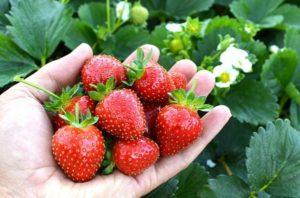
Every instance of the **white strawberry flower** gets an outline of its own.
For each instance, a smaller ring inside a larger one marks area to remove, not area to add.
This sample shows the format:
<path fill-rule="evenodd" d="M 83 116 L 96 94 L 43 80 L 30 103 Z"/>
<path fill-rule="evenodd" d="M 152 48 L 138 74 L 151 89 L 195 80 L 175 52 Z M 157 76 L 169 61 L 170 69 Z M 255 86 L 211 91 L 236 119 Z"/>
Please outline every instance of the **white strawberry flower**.
<path fill-rule="evenodd" d="M 227 65 L 231 65 L 236 68 L 240 69 L 244 72 L 247 73 L 252 72 L 252 64 L 250 60 L 248 59 L 249 55 L 246 51 L 235 47 L 232 45 L 231 45 L 221 54 L 220 58 L 220 62 L 223 64 Z"/>
<path fill-rule="evenodd" d="M 171 32 L 179 32 L 183 31 L 184 26 L 185 28 L 186 23 L 169 23 L 167 24 L 166 25 L 166 29 Z"/>
<path fill-rule="evenodd" d="M 216 66 L 213 70 L 213 74 L 216 79 L 216 86 L 220 88 L 223 88 L 230 87 L 231 84 L 235 83 L 237 78 L 239 74 L 239 71 L 235 69 L 230 65 L 226 65 L 222 64 L 223 65 Z"/>
<path fill-rule="evenodd" d="M 271 45 L 269 48 L 270 52 L 274 53 L 278 53 L 276 52 L 280 51 L 280 48 L 276 45 Z"/>
<path fill-rule="evenodd" d="M 117 18 L 121 18 L 123 22 L 127 21 L 130 17 L 130 3 L 124 1 L 120 1 L 116 6 L 116 14 Z"/>

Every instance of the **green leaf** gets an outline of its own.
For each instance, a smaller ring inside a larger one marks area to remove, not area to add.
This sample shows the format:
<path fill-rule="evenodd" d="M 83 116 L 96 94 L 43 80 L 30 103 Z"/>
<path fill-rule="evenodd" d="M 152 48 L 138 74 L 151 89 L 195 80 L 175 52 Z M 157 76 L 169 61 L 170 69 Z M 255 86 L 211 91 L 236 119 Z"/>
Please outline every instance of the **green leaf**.
<path fill-rule="evenodd" d="M 204 35 L 209 35 L 207 34 L 213 33 L 218 36 L 218 41 L 220 40 L 218 35 L 220 35 L 224 36 L 228 34 L 236 39 L 238 40 L 236 41 L 247 41 L 251 39 L 251 34 L 246 31 L 244 22 L 241 22 L 236 19 L 230 18 L 228 16 L 224 16 L 222 17 L 216 17 L 214 18 L 210 21 L 205 29 L 205 31 Z"/>
<path fill-rule="evenodd" d="M 154 16 L 159 16 L 159 17 L 163 14 L 163 15 L 167 15 L 171 17 L 179 18 L 184 19 L 188 16 L 199 12 L 207 10 L 212 6 L 214 1 L 212 0 L 200 0 L 202 1 L 196 0 L 150 0 L 152 1 L 146 0 L 142 0 L 142 5 L 143 5 L 148 9 L 149 9 L 151 15 Z"/>
<path fill-rule="evenodd" d="M 165 47 L 165 45 L 163 41 L 167 38 L 168 32 L 166 28 L 165 29 L 165 25 L 164 23 L 160 25 L 155 27 L 155 28 L 151 33 L 149 40 L 149 43 L 152 44 L 161 49 Z"/>
<path fill-rule="evenodd" d="M 208 10 L 212 5 L 214 1 L 212 0 L 200 0 L 202 1 L 196 0 L 167 0 L 166 3 L 166 9 L 167 13 L 171 16 L 174 16 L 184 18 L 192 14 L 203 11 Z"/>
<path fill-rule="evenodd" d="M 146 196 L 144 197 L 149 198 L 166 198 L 173 197 L 174 195 L 174 194 L 178 188 L 177 186 L 178 182 L 178 180 L 174 178 L 171 179 L 157 188 Z"/>
<path fill-rule="evenodd" d="M 119 30 L 112 36 L 107 39 L 101 46 L 103 49 L 105 54 L 106 53 L 111 54 L 121 59 L 124 59 L 137 48 L 142 45 L 148 43 L 149 35 L 148 31 L 141 28 L 130 25 L 124 27 Z"/>
<path fill-rule="evenodd" d="M 225 6 L 229 6 L 229 4 L 231 4 L 233 0 L 215 0 L 215 3 L 221 5 Z"/>
<path fill-rule="evenodd" d="M 46 58 L 50 56 L 53 52 L 68 30 L 70 26 L 72 13 L 64 8 L 64 5 L 56 1 L 46 0 L 27 0 L 25 1 L 20 1 L 17 6 L 13 6 L 8 18 L 11 24 L 8 28 L 16 44 L 24 50 L 29 54 L 38 59 Z"/>
<path fill-rule="evenodd" d="M 196 46 L 196 48 L 193 53 L 193 60 L 197 63 L 201 61 L 203 61 L 204 56 L 209 56 L 215 53 L 218 45 L 220 42 L 220 35 L 225 36 L 225 35 L 229 35 L 235 39 L 237 43 L 250 41 L 251 39 L 251 35 L 245 31 L 245 29 L 244 24 L 235 19 L 230 18 L 226 16 L 222 17 L 216 17 L 209 21 L 209 22 L 204 30 L 204 37 L 202 40 L 198 40 Z"/>
<path fill-rule="evenodd" d="M 76 47 L 82 43 L 86 43 L 92 46 L 96 43 L 97 39 L 97 37 L 95 33 L 92 28 L 83 22 L 77 19 L 72 23 L 72 24 L 69 30 L 64 38 L 65 45 L 69 48 L 71 49 L 75 49 Z"/>
<path fill-rule="evenodd" d="M 20 1 L 21 0 L 9 0 L 10 3 L 12 7 L 17 6 Z"/>
<path fill-rule="evenodd" d="M 289 111 L 290 113 L 290 118 L 292 126 L 298 130 L 300 130 L 300 106 L 296 104 L 296 103 L 292 101 L 290 107 Z"/>
<path fill-rule="evenodd" d="M 36 69 L 36 67 L 32 59 L 11 40 L 8 36 L 3 34 L 4 33 L 0 33 L 0 41 L 1 39 L 0 46 L 0 87 L 2 87 L 9 83 L 13 81 L 14 76 L 18 75 L 25 76 Z"/>
<path fill-rule="evenodd" d="M 262 27 L 272 27 L 282 22 L 283 18 L 281 15 L 272 15 L 272 11 L 273 11 L 284 1 L 282 0 L 266 0 L 262 3 L 260 0 L 236 0 L 230 5 L 230 9 L 234 16 L 238 18 L 245 19 L 249 20 L 255 23 L 260 25 Z"/>
<path fill-rule="evenodd" d="M 216 144 L 217 142 L 217 147 L 216 151 L 218 155 L 234 156 L 236 157 L 243 156 L 245 153 L 245 148 L 249 143 L 250 138 L 254 129 L 251 125 L 244 123 L 239 122 L 237 119 L 232 118 L 217 136 L 215 139 Z"/>
<path fill-rule="evenodd" d="M 248 198 L 250 194 L 250 190 L 248 185 L 241 179 L 235 176 L 231 176 L 221 175 L 214 179 L 210 179 L 209 182 L 209 186 L 212 191 L 213 191 L 214 197 L 219 198 Z"/>
<path fill-rule="evenodd" d="M 207 182 L 209 177 L 208 172 L 206 172 L 205 168 L 196 163 L 192 163 L 190 166 L 181 172 L 175 177 L 179 180 L 178 186 L 178 190 L 175 193 L 175 197 L 190 198 L 196 197 L 194 196 L 199 193 L 201 189 Z"/>
<path fill-rule="evenodd" d="M 295 72 L 293 82 L 297 85 L 295 86 L 300 87 L 300 77 L 299 79 L 300 73 L 300 42 L 299 44 L 300 36 L 300 31 L 295 29 L 288 29 L 285 35 L 284 41 L 285 47 L 287 47 L 293 49 L 297 52 L 298 60 L 298 64 Z"/>
<path fill-rule="evenodd" d="M 282 23 L 286 26 L 300 29 L 300 8 L 294 5 L 286 4 L 284 4 L 278 8 L 273 12 L 274 14 L 283 16 L 283 18 L 284 18 Z"/>
<path fill-rule="evenodd" d="M 69 7 L 75 12 L 77 12 L 80 6 L 84 4 L 90 3 L 95 1 L 99 2 L 99 1 L 104 3 L 106 1 L 104 0 L 70 0 L 67 5 Z"/>
<path fill-rule="evenodd" d="M 9 11 L 9 1 L 7 0 L 2 0 L 0 3 L 0 31 L 4 31 L 6 30 L 5 26 L 8 25 L 9 22 L 8 21 L 6 17 L 5 18 L 5 14 Z"/>
<path fill-rule="evenodd" d="M 254 54 L 257 59 L 257 61 L 253 66 L 254 73 L 255 72 L 260 73 L 262 68 L 261 68 L 265 61 L 269 56 L 269 52 L 267 49 L 266 45 L 262 42 L 258 40 L 250 40 L 252 41 L 243 42 L 239 44 L 239 48 L 247 50 L 250 54 Z"/>
<path fill-rule="evenodd" d="M 280 197 L 300 197 L 300 168 L 299 170 L 300 162 L 300 133 L 290 126 L 289 120 L 277 120 L 274 124 L 270 123 L 264 128 L 259 128 L 258 133 L 255 133 L 251 139 L 249 148 L 247 150 L 247 161 L 246 165 L 248 170 L 248 175 L 249 181 L 256 192 L 261 191 L 265 191 L 272 195 Z"/>
<path fill-rule="evenodd" d="M 85 4 L 81 5 L 78 11 L 78 14 L 81 20 L 85 22 L 94 28 L 97 28 L 97 26 L 102 26 L 106 25 L 106 5 L 105 3 L 101 3 L 91 2 L 93 3 Z"/>
<path fill-rule="evenodd" d="M 277 109 L 278 111 L 278 106 L 276 102 L 276 98 L 272 94 L 269 89 L 268 89 L 260 82 L 252 80 L 243 80 L 242 82 L 235 86 L 230 89 L 230 91 L 225 98 L 222 99 L 221 102 L 229 107 L 234 117 L 236 117 L 239 121 L 244 122 L 250 123 L 256 125 L 261 124 L 265 124 L 266 122 L 274 120 L 278 116 Z"/>
<path fill-rule="evenodd" d="M 263 66 L 263 70 L 261 75 L 263 80 L 264 84 L 269 87 L 268 82 L 274 80 L 274 77 L 280 86 L 284 89 L 290 81 L 291 83 L 297 64 L 297 55 L 295 51 L 290 49 L 285 49 L 275 54 L 272 54 L 268 60 L 267 60 Z"/>

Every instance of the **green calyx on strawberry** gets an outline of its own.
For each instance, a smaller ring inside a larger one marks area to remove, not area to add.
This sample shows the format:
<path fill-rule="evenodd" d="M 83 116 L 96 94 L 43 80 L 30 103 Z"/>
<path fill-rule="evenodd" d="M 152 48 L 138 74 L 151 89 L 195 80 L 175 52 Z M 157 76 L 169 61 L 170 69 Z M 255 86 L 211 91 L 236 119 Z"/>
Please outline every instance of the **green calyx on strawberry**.
<path fill-rule="evenodd" d="M 112 91 L 114 90 L 115 86 L 115 81 L 113 77 L 110 77 L 105 84 L 101 83 L 99 83 L 96 85 L 90 85 L 97 91 L 89 91 L 89 94 L 90 98 L 96 101 L 102 101 L 105 97 L 107 95 Z"/>
<path fill-rule="evenodd" d="M 98 117 L 96 117 L 92 116 L 91 112 L 89 110 L 86 114 L 82 114 L 79 110 L 79 107 L 77 103 L 75 106 L 75 114 L 68 112 L 67 111 L 65 115 L 60 115 L 60 117 L 64 120 L 70 125 L 77 128 L 83 128 L 83 129 L 88 127 L 89 126 L 96 124 L 98 120 Z"/>
<path fill-rule="evenodd" d="M 79 93 L 80 85 L 81 84 L 77 84 L 72 87 L 69 87 L 63 88 L 61 94 L 58 96 L 57 94 L 56 96 L 52 95 L 49 96 L 49 101 L 44 103 L 45 109 L 50 112 L 54 112 L 55 113 L 64 111 L 66 106 L 69 104 L 73 97 L 74 98 Z"/>
<path fill-rule="evenodd" d="M 194 90 L 197 85 L 197 81 L 194 82 L 192 88 L 188 91 L 183 90 L 185 89 L 180 89 L 172 91 L 169 95 L 170 95 L 170 98 L 169 103 L 172 104 L 176 104 L 181 105 L 195 111 L 201 110 L 202 111 L 209 111 L 214 106 L 207 104 L 205 104 L 206 97 L 197 97 L 194 92 Z"/>
<path fill-rule="evenodd" d="M 145 69 L 145 68 L 151 59 L 152 55 L 152 51 L 148 53 L 146 57 L 145 58 L 144 53 L 142 49 L 140 48 L 138 48 L 136 54 L 136 59 L 134 60 L 130 66 L 126 66 L 129 70 L 127 73 L 127 79 L 126 83 L 125 80 L 123 83 L 129 86 L 132 86 L 136 80 L 140 79 L 144 75 Z"/>

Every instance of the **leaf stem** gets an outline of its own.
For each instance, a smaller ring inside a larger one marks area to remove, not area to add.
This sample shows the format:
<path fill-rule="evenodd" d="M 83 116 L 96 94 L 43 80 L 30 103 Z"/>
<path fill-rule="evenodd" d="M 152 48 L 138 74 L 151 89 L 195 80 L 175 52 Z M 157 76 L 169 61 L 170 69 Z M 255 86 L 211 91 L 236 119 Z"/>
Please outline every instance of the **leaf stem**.
<path fill-rule="evenodd" d="M 224 169 L 228 176 L 232 176 L 233 174 L 230 168 L 226 162 L 224 156 L 221 156 L 218 160 L 222 165 Z"/>
<path fill-rule="evenodd" d="M 41 59 L 41 67 L 45 65 L 46 63 L 46 57 L 44 55 Z"/>
<path fill-rule="evenodd" d="M 300 92 L 297 88 L 294 83 L 291 82 L 286 86 L 285 91 L 289 97 L 299 105 L 300 105 Z"/>
<path fill-rule="evenodd" d="M 282 111 L 284 106 L 285 106 L 286 102 L 288 101 L 289 97 L 288 95 L 282 95 L 284 96 L 280 99 L 279 106 L 280 104 L 279 113 L 280 115 Z"/>
<path fill-rule="evenodd" d="M 106 0 L 106 11 L 107 23 L 107 27 L 110 34 L 111 32 L 111 25 L 110 10 L 110 0 Z"/>
<path fill-rule="evenodd" d="M 60 97 L 52 92 L 38 85 L 31 82 L 29 82 L 25 80 L 19 76 L 15 76 L 14 79 L 14 81 L 23 83 L 30 86 L 35 88 L 49 95 L 54 97 L 55 98 L 59 99 Z"/>

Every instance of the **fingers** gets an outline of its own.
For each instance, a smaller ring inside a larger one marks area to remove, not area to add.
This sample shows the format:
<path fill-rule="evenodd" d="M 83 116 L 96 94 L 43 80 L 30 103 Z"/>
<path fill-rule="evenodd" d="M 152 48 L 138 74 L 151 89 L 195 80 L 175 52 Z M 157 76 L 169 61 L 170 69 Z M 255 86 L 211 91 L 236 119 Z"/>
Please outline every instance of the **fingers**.
<path fill-rule="evenodd" d="M 157 62 L 159 58 L 160 53 L 158 48 L 152 45 L 148 44 L 141 46 L 141 48 L 143 51 L 145 55 L 151 52 L 152 53 L 152 57 L 151 60 Z M 136 51 L 133 52 L 133 53 L 128 56 L 124 62 L 124 64 L 128 65 L 132 63 L 131 62 L 136 58 Z"/>
<path fill-rule="evenodd" d="M 143 190 L 147 193 L 177 174 L 182 170 L 186 168 L 202 151 L 208 144 L 220 131 L 228 121 L 231 116 L 230 110 L 225 106 L 221 105 L 216 107 L 208 113 L 202 118 L 203 122 L 203 131 L 201 136 L 191 145 L 186 149 L 176 155 L 164 158 L 163 158 L 152 168 L 156 171 L 149 171 L 144 174 L 149 174 L 147 175 L 143 174 L 136 178 L 139 183 L 146 186 L 141 186 Z M 151 181 L 152 186 L 148 183 L 142 182 L 146 178 L 155 178 L 156 181 Z"/>
<path fill-rule="evenodd" d="M 172 67 L 169 72 L 176 72 L 181 73 L 185 75 L 188 81 L 195 75 L 197 71 L 197 67 L 195 63 L 192 61 L 187 59 L 183 59 L 175 63 Z"/>
<path fill-rule="evenodd" d="M 41 68 L 39 71 L 35 73 L 27 79 L 29 81 L 39 85 L 53 92 L 60 90 L 61 88 L 74 83 L 80 72 L 81 68 L 85 61 L 93 56 L 92 50 L 89 45 L 85 44 L 81 44 L 73 51 L 69 54 L 59 59 L 49 63 Z M 48 96 L 40 91 L 22 84 L 17 84 L 16 88 L 26 89 L 36 98 L 41 101 L 47 100 Z"/>
<path fill-rule="evenodd" d="M 198 81 L 197 86 L 194 91 L 196 96 L 208 96 L 210 92 L 211 92 L 214 87 L 215 83 L 215 79 L 212 73 L 206 70 L 202 70 L 198 72 L 197 72 L 190 81 L 187 86 L 189 90 L 191 88 L 194 81 Z"/>
<path fill-rule="evenodd" d="M 190 60 L 187 59 L 181 60 L 174 64 L 174 65 L 170 70 L 169 72 L 178 72 L 184 74 L 189 82 L 187 86 L 189 90 L 191 88 L 194 81 L 198 81 L 197 86 L 195 89 L 195 94 L 198 96 L 208 96 L 214 87 L 215 83 L 215 79 L 211 72 L 204 70 L 197 72 L 197 67 L 195 63 Z"/>

